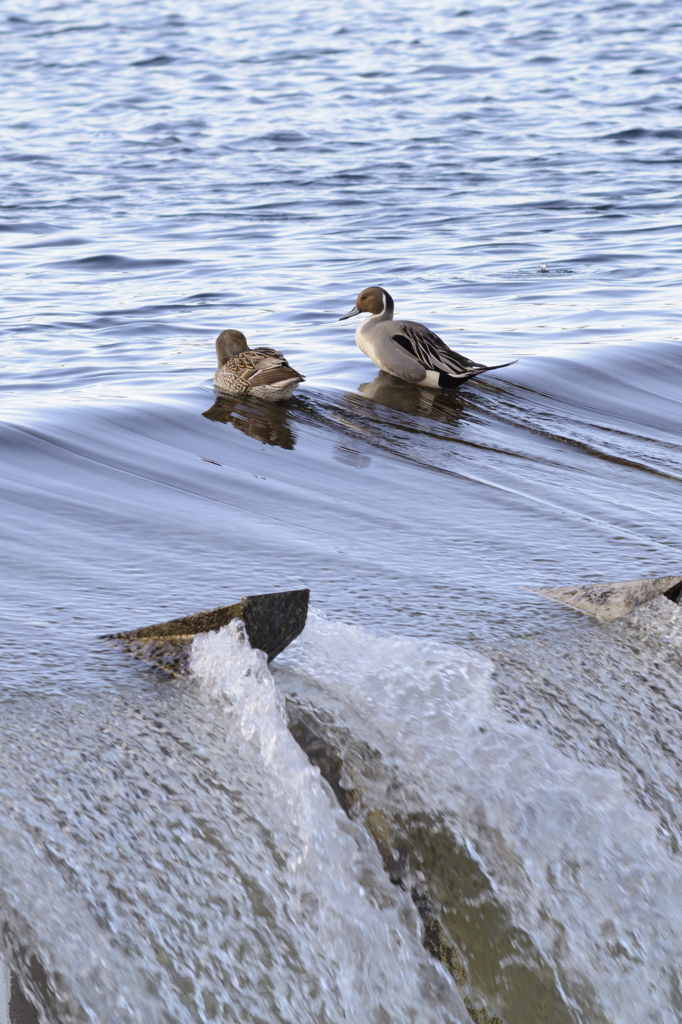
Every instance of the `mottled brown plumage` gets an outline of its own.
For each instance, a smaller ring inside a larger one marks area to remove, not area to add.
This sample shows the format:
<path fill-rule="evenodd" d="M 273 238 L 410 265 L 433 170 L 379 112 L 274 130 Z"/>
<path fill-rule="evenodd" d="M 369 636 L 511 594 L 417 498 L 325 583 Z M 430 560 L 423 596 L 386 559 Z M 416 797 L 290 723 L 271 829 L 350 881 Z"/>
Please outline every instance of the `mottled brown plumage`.
<path fill-rule="evenodd" d="M 234 394 L 251 395 L 269 401 L 276 401 L 288 398 L 305 378 L 289 365 L 282 353 L 274 349 L 263 347 L 249 349 L 245 336 L 237 330 L 224 330 L 215 341 L 219 365 L 214 377 L 214 383 L 223 390 Z"/>

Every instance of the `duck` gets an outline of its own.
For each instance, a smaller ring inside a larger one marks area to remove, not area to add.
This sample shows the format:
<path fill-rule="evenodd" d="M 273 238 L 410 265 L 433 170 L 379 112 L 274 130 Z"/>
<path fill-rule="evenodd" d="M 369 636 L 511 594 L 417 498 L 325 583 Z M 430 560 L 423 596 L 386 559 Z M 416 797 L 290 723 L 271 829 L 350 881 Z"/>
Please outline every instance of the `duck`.
<path fill-rule="evenodd" d="M 410 383 L 433 389 L 457 389 L 468 380 L 485 372 L 509 366 L 516 361 L 490 366 L 475 362 L 450 349 L 437 335 L 424 325 L 410 321 L 393 319 L 395 301 L 383 287 L 373 286 L 361 291 L 352 310 L 338 319 L 344 320 L 363 312 L 372 314 L 357 327 L 355 338 L 357 346 L 382 370 Z"/>
<path fill-rule="evenodd" d="M 305 377 L 290 366 L 283 354 L 277 350 L 265 347 L 250 349 L 246 338 L 242 332 L 228 328 L 219 334 L 215 342 L 218 361 L 218 368 L 214 376 L 214 384 L 222 390 L 234 394 L 249 395 L 268 401 L 279 401 L 289 398 Z"/>

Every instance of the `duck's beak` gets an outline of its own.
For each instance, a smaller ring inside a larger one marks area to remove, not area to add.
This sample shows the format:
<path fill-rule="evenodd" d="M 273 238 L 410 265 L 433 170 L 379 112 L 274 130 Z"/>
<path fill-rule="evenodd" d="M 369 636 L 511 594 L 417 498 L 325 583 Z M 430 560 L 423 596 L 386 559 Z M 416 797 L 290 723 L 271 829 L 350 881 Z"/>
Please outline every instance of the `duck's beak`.
<path fill-rule="evenodd" d="M 344 320 L 360 313 L 361 311 L 357 308 L 356 304 L 351 311 L 344 315 L 339 318 L 339 320 Z"/>

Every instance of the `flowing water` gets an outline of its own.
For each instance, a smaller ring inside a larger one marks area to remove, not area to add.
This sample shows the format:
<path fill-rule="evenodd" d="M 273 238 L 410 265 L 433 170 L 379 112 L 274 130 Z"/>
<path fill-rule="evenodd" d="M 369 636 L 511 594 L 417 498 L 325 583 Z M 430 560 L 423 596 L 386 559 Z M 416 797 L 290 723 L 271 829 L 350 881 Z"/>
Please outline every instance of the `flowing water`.
<path fill-rule="evenodd" d="M 539 598 L 528 587 L 681 573 L 682 357 L 679 275 L 682 208 L 682 17 L 674 2 L 466 3 L 263 3 L 7 0 L 0 9 L 1 466 L 3 671 L 0 692 L 0 951 L 14 981 L 0 961 L 0 1018 L 17 1019 L 6 991 L 19 985 L 44 1022 L 455 1022 L 653 1024 L 682 1021 L 682 648 L 674 604 L 653 619 L 603 625 Z M 190 674 L 175 679 L 99 644 L 96 636 L 231 602 L 243 594 L 310 586 L 314 610 L 304 633 L 269 669 L 236 627 L 194 642 Z M 519 360 L 453 393 L 430 393 L 381 374 L 353 343 L 354 320 L 339 323 L 362 288 L 376 283 L 392 292 L 397 315 L 425 322 L 457 350 L 487 364 Z M 226 326 L 243 330 L 252 344 L 277 345 L 307 381 L 280 407 L 217 395 L 212 386 L 215 335 Z"/>

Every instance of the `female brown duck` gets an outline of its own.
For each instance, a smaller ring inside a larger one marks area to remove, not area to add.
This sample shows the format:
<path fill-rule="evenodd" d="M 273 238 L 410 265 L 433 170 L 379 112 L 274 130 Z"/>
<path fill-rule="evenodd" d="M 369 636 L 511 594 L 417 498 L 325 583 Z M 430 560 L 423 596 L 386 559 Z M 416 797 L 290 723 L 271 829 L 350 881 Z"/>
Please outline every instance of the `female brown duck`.
<path fill-rule="evenodd" d="M 240 331 L 228 329 L 221 332 L 216 341 L 218 368 L 214 376 L 214 383 L 223 390 L 233 394 L 250 395 L 268 401 L 278 401 L 288 398 L 305 378 L 289 365 L 282 353 L 276 350 L 263 347 L 249 349 L 245 336 Z"/>

